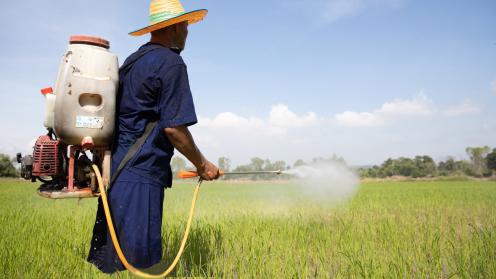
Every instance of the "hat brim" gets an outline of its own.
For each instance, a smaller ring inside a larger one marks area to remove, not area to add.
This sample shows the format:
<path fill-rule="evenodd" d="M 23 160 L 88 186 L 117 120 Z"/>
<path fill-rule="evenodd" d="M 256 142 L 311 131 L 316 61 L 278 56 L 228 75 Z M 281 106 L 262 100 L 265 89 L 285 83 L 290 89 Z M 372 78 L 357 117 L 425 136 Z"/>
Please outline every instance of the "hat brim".
<path fill-rule="evenodd" d="M 166 27 L 172 25 L 185 21 L 187 21 L 190 25 L 198 22 L 202 20 L 207 14 L 209 10 L 203 9 L 199 9 L 201 10 L 197 10 L 185 13 L 179 16 L 168 19 L 146 27 L 129 33 L 129 35 L 135 36 L 139 36 L 161 29 Z"/>

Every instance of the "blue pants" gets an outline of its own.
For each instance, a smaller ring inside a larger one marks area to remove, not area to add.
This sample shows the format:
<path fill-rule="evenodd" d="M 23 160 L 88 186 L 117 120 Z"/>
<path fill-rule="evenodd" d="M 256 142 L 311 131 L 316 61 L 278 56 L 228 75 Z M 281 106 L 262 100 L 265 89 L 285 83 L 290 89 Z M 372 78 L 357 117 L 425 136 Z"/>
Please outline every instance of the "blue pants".
<path fill-rule="evenodd" d="M 109 204 L 115 229 L 123 252 L 129 263 L 138 268 L 148 268 L 159 262 L 162 256 L 161 245 L 161 231 L 164 195 L 164 187 L 124 168 L 108 194 Z M 125 269 L 117 255 L 108 230 L 101 198 L 98 199 L 98 208 L 89 255 L 87 260 L 105 273 L 111 273 Z"/>

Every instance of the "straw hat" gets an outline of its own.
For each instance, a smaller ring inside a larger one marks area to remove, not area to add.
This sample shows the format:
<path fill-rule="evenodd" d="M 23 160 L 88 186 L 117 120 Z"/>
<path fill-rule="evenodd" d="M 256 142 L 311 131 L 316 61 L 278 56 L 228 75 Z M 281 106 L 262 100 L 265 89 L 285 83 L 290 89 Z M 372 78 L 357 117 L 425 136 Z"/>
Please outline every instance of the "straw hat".
<path fill-rule="evenodd" d="M 180 22 L 187 21 L 190 25 L 200 21 L 205 17 L 208 12 L 206 9 L 195 10 L 190 12 L 185 12 L 183 7 L 179 0 L 151 0 L 150 9 L 150 17 L 149 19 L 150 23 L 147 27 L 128 33 L 133 36 L 140 36 Z"/>

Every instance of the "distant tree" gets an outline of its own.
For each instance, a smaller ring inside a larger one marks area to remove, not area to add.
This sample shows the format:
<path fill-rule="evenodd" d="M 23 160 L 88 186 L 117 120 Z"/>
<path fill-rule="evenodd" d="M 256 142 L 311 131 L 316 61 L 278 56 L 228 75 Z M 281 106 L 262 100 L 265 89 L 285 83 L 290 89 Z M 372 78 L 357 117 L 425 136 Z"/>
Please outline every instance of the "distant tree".
<path fill-rule="evenodd" d="M 271 161 L 267 159 L 265 162 L 263 169 L 265 171 L 285 170 L 287 168 L 286 163 L 285 161 L 280 160 L 273 163 L 269 162 Z M 271 174 L 263 174 L 265 175 L 261 175 L 260 178 L 266 180 L 272 180 L 277 179 L 282 177 Z"/>
<path fill-rule="evenodd" d="M 382 169 L 378 166 L 373 166 L 369 171 L 370 177 L 372 177 L 377 178 L 382 176 L 380 176 L 381 170 Z"/>
<path fill-rule="evenodd" d="M 475 176 L 480 177 L 484 175 L 487 171 L 486 157 L 490 151 L 490 149 L 487 145 L 483 147 L 468 147 L 466 148 L 466 152 L 469 156 L 472 164 L 473 172 Z"/>
<path fill-rule="evenodd" d="M 443 161 L 438 164 L 438 174 L 444 176 L 465 175 L 469 176 L 473 176 L 474 174 L 472 164 L 469 162 L 464 160 L 458 161 L 456 161 L 453 157 L 449 157 L 446 161 L 443 162 Z"/>
<path fill-rule="evenodd" d="M 376 165 L 373 165 L 375 166 L 364 168 L 359 168 L 358 171 L 360 175 L 360 177 L 365 178 L 376 178 L 380 177 L 379 172 L 380 174 L 380 167 Z"/>
<path fill-rule="evenodd" d="M 231 167 L 231 160 L 229 158 L 225 157 L 220 157 L 218 160 L 218 164 L 219 168 L 227 172 L 230 171 Z"/>
<path fill-rule="evenodd" d="M 306 163 L 301 159 L 299 159 L 295 161 L 293 165 L 293 167 L 298 167 L 306 165 Z"/>
<path fill-rule="evenodd" d="M 437 168 L 436 164 L 432 158 L 429 156 L 426 155 L 422 156 L 416 156 L 414 160 L 415 165 L 415 169 L 412 174 L 412 177 L 420 177 L 435 176 L 437 173 Z"/>
<path fill-rule="evenodd" d="M 171 169 L 174 174 L 178 173 L 180 171 L 185 169 L 186 167 L 186 161 L 182 157 L 176 156 L 172 158 L 171 163 Z"/>
<path fill-rule="evenodd" d="M 277 161 L 272 164 L 270 169 L 267 170 L 285 170 L 287 167 L 286 162 L 282 160 L 278 160 L 280 161 Z"/>
<path fill-rule="evenodd" d="M 390 177 L 394 175 L 395 175 L 394 169 L 394 165 L 395 163 L 393 159 L 389 158 L 385 161 L 384 161 L 380 168 L 380 170 L 378 174 L 378 177 L 382 178 L 386 177 Z"/>
<path fill-rule="evenodd" d="M 491 153 L 489 153 L 486 157 L 487 169 L 491 171 L 491 173 L 492 173 L 496 172 L 496 148 L 494 148 Z"/>
<path fill-rule="evenodd" d="M 456 169 L 459 170 L 460 173 L 468 176 L 472 176 L 476 175 L 474 173 L 472 164 L 468 161 L 466 160 L 456 161 Z"/>
<path fill-rule="evenodd" d="M 237 166 L 233 171 L 236 172 L 242 172 L 263 171 L 286 170 L 288 167 L 285 161 L 276 161 L 273 163 L 268 159 L 263 160 L 262 158 L 255 157 L 251 159 L 250 164 Z M 235 177 L 228 177 L 228 179 L 239 179 L 260 180 L 269 180 L 281 178 L 284 176 L 276 176 L 272 174 L 251 174 L 249 175 L 239 175 Z"/>
<path fill-rule="evenodd" d="M 444 176 L 454 175 L 458 170 L 456 168 L 456 162 L 453 157 L 449 157 L 446 161 L 443 161 L 439 162 L 438 167 L 438 171 L 439 175 Z"/>
<path fill-rule="evenodd" d="M 255 157 L 251 159 L 250 167 L 252 171 L 262 171 L 266 162 L 266 161 L 258 157 Z"/>
<path fill-rule="evenodd" d="M 440 175 L 445 176 L 451 175 L 456 171 L 455 168 L 455 162 L 454 158 L 450 157 L 445 161 L 443 161 L 439 162 L 438 167 L 438 171 Z"/>
<path fill-rule="evenodd" d="M 326 160 L 326 161 L 330 162 L 334 162 L 339 163 L 345 165 L 346 165 L 346 162 L 342 156 L 339 156 L 335 154 L 334 153 L 331 157 Z"/>
<path fill-rule="evenodd" d="M 370 168 L 360 168 L 358 169 L 358 173 L 362 179 L 363 178 L 371 177 L 369 173 Z"/>
<path fill-rule="evenodd" d="M 262 170 L 266 171 L 267 170 L 271 170 L 272 168 L 272 164 L 270 160 L 269 159 L 265 159 L 264 162 L 262 169 Z"/>
<path fill-rule="evenodd" d="M 243 172 L 252 171 L 252 169 L 250 165 L 249 164 L 247 165 L 240 165 L 233 169 L 234 172 Z"/>
<path fill-rule="evenodd" d="M 327 158 L 319 157 L 313 158 L 312 161 L 313 164 L 326 163 L 331 163 L 335 162 L 344 164 L 346 165 L 344 158 L 335 154 L 331 155 L 333 156 Z"/>
<path fill-rule="evenodd" d="M 8 155 L 4 154 L 0 154 L 0 177 L 15 177 L 17 176 L 17 172 L 14 166 L 13 165 L 12 160 Z"/>
<path fill-rule="evenodd" d="M 255 157 L 251 159 L 249 164 L 237 166 L 233 171 L 236 172 L 247 172 L 258 171 L 262 171 L 266 162 L 266 160 L 264 160 L 258 157 Z M 258 175 L 239 175 L 234 178 L 236 179 L 244 179 L 257 180 L 261 179 L 261 175 L 256 174 Z"/>
<path fill-rule="evenodd" d="M 399 159 L 395 160 L 394 159 L 393 172 L 396 175 L 407 176 L 411 176 L 415 172 L 416 168 L 415 162 L 411 159 L 410 158 L 400 157 Z"/>

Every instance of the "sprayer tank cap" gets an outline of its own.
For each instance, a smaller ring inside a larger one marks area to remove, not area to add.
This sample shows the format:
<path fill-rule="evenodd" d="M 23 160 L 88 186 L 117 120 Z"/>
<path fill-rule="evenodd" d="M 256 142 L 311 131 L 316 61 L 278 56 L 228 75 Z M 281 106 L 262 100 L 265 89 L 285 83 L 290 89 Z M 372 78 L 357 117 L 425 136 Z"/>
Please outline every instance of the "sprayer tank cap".
<path fill-rule="evenodd" d="M 84 35 L 74 35 L 70 37 L 70 39 L 69 43 L 72 44 L 85 44 L 97 46 L 102 47 L 106 49 L 109 49 L 110 45 L 109 41 L 99 37 Z"/>

